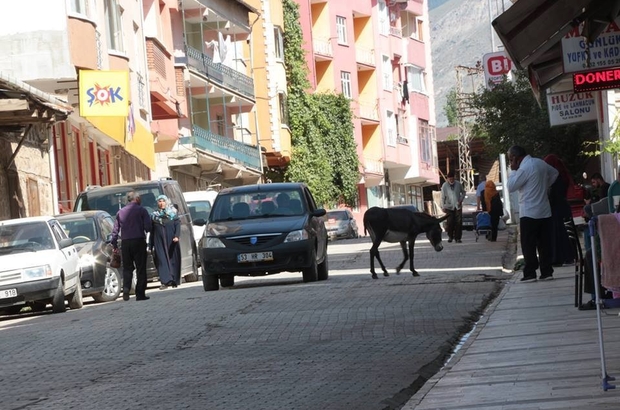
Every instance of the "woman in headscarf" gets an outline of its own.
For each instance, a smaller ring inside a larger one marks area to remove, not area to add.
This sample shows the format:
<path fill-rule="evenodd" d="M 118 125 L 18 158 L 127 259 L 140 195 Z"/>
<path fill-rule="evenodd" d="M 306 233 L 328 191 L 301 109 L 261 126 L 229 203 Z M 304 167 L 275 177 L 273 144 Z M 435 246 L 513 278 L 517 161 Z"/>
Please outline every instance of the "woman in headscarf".
<path fill-rule="evenodd" d="M 543 160 L 556 169 L 559 173 L 557 179 L 552 185 L 549 194 L 549 200 L 552 214 L 553 230 L 553 257 L 552 262 L 553 266 L 561 266 L 564 264 L 573 264 L 575 256 L 573 248 L 570 244 L 567 232 L 564 223 L 565 219 L 572 218 L 571 208 L 567 198 L 568 187 L 573 184 L 573 180 L 568 170 L 562 160 L 557 156 L 553 154 L 548 154 Z"/>
<path fill-rule="evenodd" d="M 481 202 L 482 210 L 489 213 L 491 221 L 491 236 L 486 238 L 494 242 L 497 240 L 499 221 L 500 217 L 503 216 L 503 204 L 495 184 L 493 180 L 486 180 L 483 198 Z"/>
<path fill-rule="evenodd" d="M 179 241 L 180 229 L 180 222 L 176 209 L 170 202 L 167 196 L 160 194 L 157 198 L 158 209 L 152 213 L 152 231 L 150 237 L 149 244 L 152 251 L 154 261 L 161 283 L 160 289 L 165 289 L 169 286 L 175 287 L 179 285 L 181 281 L 181 257 Z"/>

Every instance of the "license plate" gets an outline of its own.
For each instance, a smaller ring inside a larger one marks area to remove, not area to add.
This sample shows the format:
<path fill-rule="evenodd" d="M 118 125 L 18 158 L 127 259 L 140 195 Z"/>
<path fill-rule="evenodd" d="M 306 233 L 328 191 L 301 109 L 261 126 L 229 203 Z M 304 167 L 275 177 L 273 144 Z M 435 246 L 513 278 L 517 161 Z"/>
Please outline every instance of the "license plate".
<path fill-rule="evenodd" d="M 8 298 L 17 297 L 17 290 L 15 289 L 7 289 L 5 290 L 0 290 L 0 299 Z"/>
<path fill-rule="evenodd" d="M 238 254 L 238 263 L 246 263 L 266 261 L 273 261 L 273 255 L 271 251 L 267 251 L 265 252 L 260 252 L 250 253 Z"/>

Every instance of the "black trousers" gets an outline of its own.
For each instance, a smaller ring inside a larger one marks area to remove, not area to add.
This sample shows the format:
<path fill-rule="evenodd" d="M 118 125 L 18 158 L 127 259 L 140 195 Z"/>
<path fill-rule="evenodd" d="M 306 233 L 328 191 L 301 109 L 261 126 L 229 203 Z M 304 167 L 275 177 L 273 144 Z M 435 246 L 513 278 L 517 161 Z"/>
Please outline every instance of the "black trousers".
<path fill-rule="evenodd" d="M 525 264 L 523 271 L 523 278 L 536 278 L 536 269 L 540 268 L 541 276 L 548 276 L 553 274 L 552 260 L 553 254 L 553 236 L 552 231 L 553 227 L 552 218 L 537 219 L 526 217 L 521 217 L 520 222 L 521 246 Z"/>
<path fill-rule="evenodd" d="M 449 239 L 461 240 L 462 236 L 462 208 L 457 210 L 445 210 L 448 217 L 446 221 L 446 226 Z"/>
<path fill-rule="evenodd" d="M 145 296 L 146 286 L 147 280 L 146 273 L 147 255 L 146 242 L 145 238 L 140 238 L 136 239 L 122 239 L 121 246 L 123 269 L 123 292 L 129 292 L 131 288 L 133 272 L 134 268 L 136 271 L 137 282 L 135 291 L 138 298 Z"/>

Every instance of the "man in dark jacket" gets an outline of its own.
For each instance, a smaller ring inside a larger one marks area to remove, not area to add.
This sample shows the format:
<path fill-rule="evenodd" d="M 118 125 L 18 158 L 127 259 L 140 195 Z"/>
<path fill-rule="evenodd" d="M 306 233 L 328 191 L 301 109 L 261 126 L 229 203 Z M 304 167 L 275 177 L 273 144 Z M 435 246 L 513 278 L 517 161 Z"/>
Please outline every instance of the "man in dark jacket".
<path fill-rule="evenodd" d="M 137 277 L 136 292 L 136 301 L 147 300 L 151 297 L 145 296 L 147 278 L 146 277 L 147 251 L 146 234 L 151 231 L 152 225 L 150 216 L 147 210 L 141 206 L 141 199 L 138 193 L 132 191 L 127 194 L 127 203 L 122 209 L 118 211 L 112 234 L 111 243 L 115 252 L 118 251 L 118 244 L 119 234 L 122 241 L 121 247 L 123 268 L 123 300 L 129 300 L 129 294 L 131 287 L 133 271 L 135 267 Z"/>

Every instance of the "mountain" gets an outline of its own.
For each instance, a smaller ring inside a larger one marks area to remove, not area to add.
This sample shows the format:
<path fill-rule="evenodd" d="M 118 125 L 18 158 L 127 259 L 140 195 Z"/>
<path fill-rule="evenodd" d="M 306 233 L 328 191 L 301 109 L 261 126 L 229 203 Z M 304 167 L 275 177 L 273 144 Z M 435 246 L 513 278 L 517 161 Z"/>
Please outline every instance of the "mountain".
<path fill-rule="evenodd" d="M 484 54 L 494 51 L 491 38 L 493 32 L 495 49 L 500 49 L 501 44 L 491 27 L 490 11 L 493 18 L 500 14 L 512 4 L 509 0 L 496 0 L 429 0 L 429 20 L 431 35 L 431 47 L 436 110 L 438 127 L 444 127 L 448 125 L 444 110 L 448 93 L 451 89 L 456 87 L 456 66 L 475 67 L 476 63 L 482 60 Z M 463 88 L 466 92 L 472 90 Z"/>

